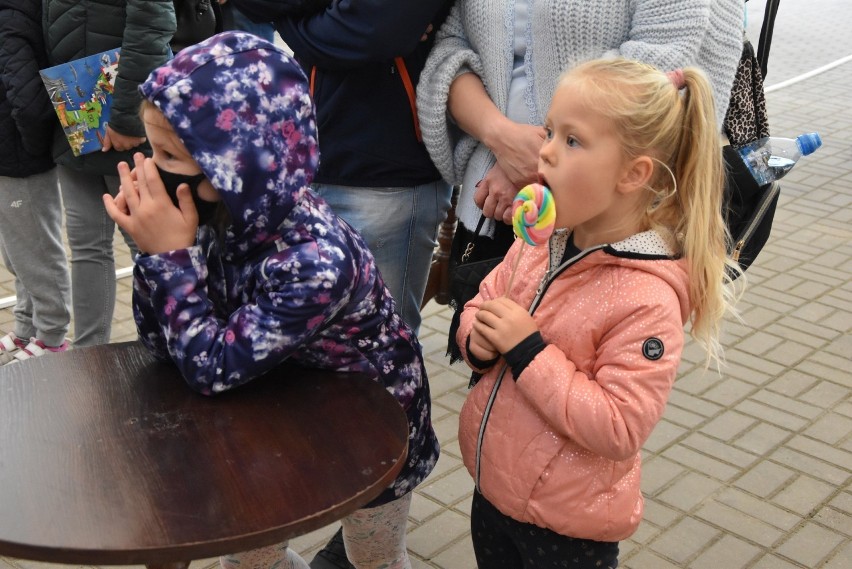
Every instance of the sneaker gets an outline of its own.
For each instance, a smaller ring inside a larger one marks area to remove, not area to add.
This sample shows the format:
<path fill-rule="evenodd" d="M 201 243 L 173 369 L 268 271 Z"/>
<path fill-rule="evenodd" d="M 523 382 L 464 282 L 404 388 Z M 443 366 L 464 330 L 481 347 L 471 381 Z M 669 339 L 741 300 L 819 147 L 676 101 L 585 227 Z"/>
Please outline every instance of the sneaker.
<path fill-rule="evenodd" d="M 8 363 L 13 363 L 26 360 L 35 357 L 39 357 L 47 354 L 67 351 L 69 344 L 67 340 L 58 347 L 48 346 L 38 339 L 33 337 L 27 345 L 17 351 L 14 355 L 14 359 Z"/>
<path fill-rule="evenodd" d="M 26 346 L 27 342 L 19 338 L 12 332 L 0 337 L 0 365 L 4 365 L 14 360 L 15 354 Z"/>
<path fill-rule="evenodd" d="M 345 548 L 342 536 L 342 528 L 340 528 L 325 546 L 315 556 L 309 565 L 311 569 L 355 569 L 346 556 Z"/>

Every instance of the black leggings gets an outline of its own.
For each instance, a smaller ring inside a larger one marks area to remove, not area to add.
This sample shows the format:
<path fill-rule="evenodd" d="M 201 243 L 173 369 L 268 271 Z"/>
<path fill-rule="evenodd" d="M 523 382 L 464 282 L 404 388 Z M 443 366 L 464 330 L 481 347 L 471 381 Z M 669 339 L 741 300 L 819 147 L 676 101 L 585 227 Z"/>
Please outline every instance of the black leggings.
<path fill-rule="evenodd" d="M 478 569 L 533 569 L 546 568 L 595 569 L 615 569 L 618 565 L 618 542 L 601 542 L 564 536 L 528 523 L 519 522 L 501 513 L 476 490 L 473 497 L 471 517 L 472 540 Z"/>

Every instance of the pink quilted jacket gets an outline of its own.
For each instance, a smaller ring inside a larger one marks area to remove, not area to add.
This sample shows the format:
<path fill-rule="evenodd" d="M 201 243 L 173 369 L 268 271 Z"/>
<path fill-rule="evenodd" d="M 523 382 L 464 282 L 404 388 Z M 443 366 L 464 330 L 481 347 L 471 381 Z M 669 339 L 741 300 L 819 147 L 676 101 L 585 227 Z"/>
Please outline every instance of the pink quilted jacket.
<path fill-rule="evenodd" d="M 525 247 L 509 297 L 530 308 L 547 345 L 515 380 L 508 368 L 501 380 L 502 360 L 486 372 L 470 393 L 460 414 L 459 438 L 464 461 L 483 495 L 505 515 L 569 536 L 602 541 L 619 541 L 633 534 L 641 519 L 644 505 L 640 490 L 640 449 L 662 414 L 677 371 L 684 342 L 683 327 L 690 313 L 687 289 L 688 278 L 685 261 L 672 259 L 662 238 L 647 231 L 615 244 L 585 252 L 548 272 L 548 247 Z M 464 348 L 478 307 L 483 300 L 503 296 L 521 240 L 517 240 L 502 263 L 481 283 L 480 294 L 465 306 L 457 339 Z M 493 403 L 486 418 L 488 399 L 496 391 Z"/>

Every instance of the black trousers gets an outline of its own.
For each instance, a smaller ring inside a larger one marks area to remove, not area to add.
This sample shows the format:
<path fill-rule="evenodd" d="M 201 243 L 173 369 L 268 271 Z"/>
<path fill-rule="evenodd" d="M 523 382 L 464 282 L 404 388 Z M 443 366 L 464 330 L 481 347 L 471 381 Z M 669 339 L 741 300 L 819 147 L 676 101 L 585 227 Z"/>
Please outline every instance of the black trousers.
<path fill-rule="evenodd" d="M 534 525 L 517 521 L 503 514 L 476 490 L 473 497 L 471 517 L 472 540 L 478 569 L 544 569 L 548 568 L 593 569 L 615 569 L 618 565 L 618 542 L 604 542 L 568 537 Z"/>

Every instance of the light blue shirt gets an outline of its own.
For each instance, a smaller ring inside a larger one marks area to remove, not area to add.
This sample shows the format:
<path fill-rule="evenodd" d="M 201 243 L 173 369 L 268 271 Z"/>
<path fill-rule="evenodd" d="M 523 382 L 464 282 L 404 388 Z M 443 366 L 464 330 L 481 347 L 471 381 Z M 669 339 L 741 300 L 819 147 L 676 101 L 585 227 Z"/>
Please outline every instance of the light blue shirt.
<path fill-rule="evenodd" d="M 528 85 L 527 66 L 532 64 L 527 58 L 529 47 L 528 43 L 531 39 L 530 20 L 530 8 L 528 0 L 515 0 L 514 4 L 513 51 L 513 66 L 507 102 L 506 115 L 512 121 L 524 124 L 536 124 L 541 121 L 537 116 L 537 111 L 534 98 L 527 96 Z M 487 170 L 479 172 L 472 168 L 468 168 L 463 179 L 463 186 L 472 187 L 483 178 Z M 481 233 L 485 235 L 493 235 L 493 225 L 489 219 Z M 475 224 L 468 229 L 474 229 Z"/>
<path fill-rule="evenodd" d="M 525 100 L 525 93 L 528 84 L 525 61 L 528 47 L 529 4 L 527 0 L 515 0 L 514 36 L 513 40 L 514 50 L 514 63 L 509 90 L 508 104 L 506 112 L 507 117 L 515 122 L 529 124 L 536 120 L 531 114 Z"/>

